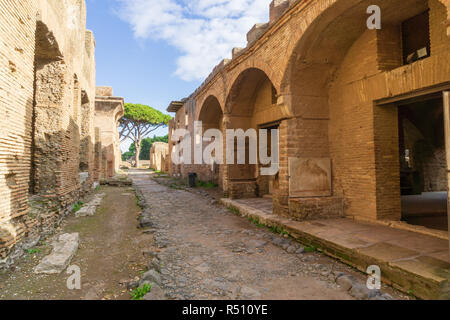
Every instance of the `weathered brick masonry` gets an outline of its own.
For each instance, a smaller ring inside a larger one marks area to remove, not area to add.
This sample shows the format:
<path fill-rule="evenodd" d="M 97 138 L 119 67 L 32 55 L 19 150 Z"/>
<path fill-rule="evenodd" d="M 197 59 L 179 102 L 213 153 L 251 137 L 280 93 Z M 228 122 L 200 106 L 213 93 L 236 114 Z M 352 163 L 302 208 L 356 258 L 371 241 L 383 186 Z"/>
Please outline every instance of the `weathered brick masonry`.
<path fill-rule="evenodd" d="M 0 68 L 1 72 L 0 81 L 0 207 L 0 258 L 5 257 L 8 251 L 14 244 L 16 239 L 25 237 L 27 229 L 25 217 L 29 214 L 28 199 L 28 188 L 30 173 L 31 147 L 32 141 L 32 130 L 34 67 L 36 20 L 36 4 L 31 1 L 1 1 L 0 6 L 0 30 L 1 34 L 0 45 Z M 16 224 L 9 223 L 15 219 Z"/>
<path fill-rule="evenodd" d="M 150 168 L 151 168 L 156 171 L 169 172 L 169 146 L 167 143 L 161 142 L 154 142 L 150 151 Z"/>
<path fill-rule="evenodd" d="M 300 220 L 342 215 L 369 220 L 399 220 L 401 216 L 399 150 L 398 106 L 411 97 L 439 93 L 450 87 L 450 22 L 450 0 L 417 0 L 369 1 L 341 0 L 272 1 L 269 23 L 257 24 L 248 34 L 248 47 L 233 49 L 232 60 L 224 59 L 201 86 L 188 98 L 180 102 L 172 103 L 168 110 L 177 113 L 169 129 L 188 128 L 194 144 L 193 122 L 199 120 L 224 132 L 228 128 L 279 128 L 279 175 L 266 178 L 259 176 L 259 166 L 220 166 L 220 187 L 233 198 L 272 194 L 275 213 Z M 408 64 L 404 52 L 404 21 L 422 14 L 426 14 L 429 27 L 429 56 Z M 442 149 L 436 153 L 437 160 L 427 165 L 425 181 L 437 180 L 435 189 L 448 188 L 443 158 Z M 382 30 L 369 30 L 366 26 L 368 5 L 380 5 L 382 16 Z M 312 184 L 313 194 L 301 196 L 301 190 L 312 186 L 308 175 L 323 174 L 330 182 L 327 192 Z M 207 177 L 207 166 L 184 165 L 179 166 L 171 165 L 171 174 L 185 176 L 191 171 Z M 310 164 L 306 173 L 295 165 L 309 159 Z M 170 142 L 170 152 L 174 151 L 174 143 Z"/>
<path fill-rule="evenodd" d="M 83 0 L 28 0 L 18 1 L 6 0 L 0 2 L 0 170 L 0 267 L 10 264 L 26 249 L 34 245 L 42 236 L 52 232 L 78 199 L 93 188 L 95 179 L 94 171 L 99 169 L 95 159 L 94 145 L 101 146 L 101 136 L 95 134 L 94 116 L 96 95 L 95 80 L 95 41 L 92 32 L 86 30 L 86 6 Z"/>
<path fill-rule="evenodd" d="M 118 122 L 124 114 L 124 99 L 120 97 L 113 97 L 113 89 L 110 87 L 97 87 L 95 103 L 95 124 L 99 129 L 99 135 L 101 143 L 100 150 L 95 154 L 96 162 L 99 162 L 96 174 L 97 177 L 101 179 L 106 179 L 114 176 L 116 171 L 118 171 L 121 162 L 120 141 L 118 129 Z"/>

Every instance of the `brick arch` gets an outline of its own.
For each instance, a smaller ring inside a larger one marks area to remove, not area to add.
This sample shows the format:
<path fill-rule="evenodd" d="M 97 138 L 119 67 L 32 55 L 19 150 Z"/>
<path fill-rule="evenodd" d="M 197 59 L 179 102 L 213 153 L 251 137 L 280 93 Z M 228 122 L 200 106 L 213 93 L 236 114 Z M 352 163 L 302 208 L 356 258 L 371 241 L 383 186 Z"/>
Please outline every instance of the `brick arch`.
<path fill-rule="evenodd" d="M 299 17 L 292 18 L 295 20 L 302 20 L 293 23 L 290 28 L 298 28 L 299 32 L 294 32 L 293 36 L 290 40 L 286 50 L 288 58 L 283 68 L 280 89 L 280 94 L 290 96 L 292 92 L 291 88 L 292 76 L 292 67 L 298 62 L 303 60 L 309 51 L 316 51 L 311 49 L 317 41 L 318 35 L 334 21 L 345 16 L 348 11 L 354 8 L 358 5 L 366 9 L 369 5 L 378 4 L 382 9 L 382 20 L 383 18 L 383 12 L 389 12 L 389 10 L 383 10 L 383 7 L 390 6 L 394 1 L 387 4 L 380 0 L 365 1 L 355 0 L 318 0 L 310 4 L 307 14 L 303 15 L 300 12 Z M 447 14 L 447 34 L 450 38 L 450 0 L 433 0 L 440 3 L 446 8 Z M 413 0 L 409 1 L 395 0 L 397 2 L 411 3 L 427 5 L 428 0 Z M 366 19 L 368 16 L 364 9 L 364 17 L 361 21 L 364 26 Z M 347 50 L 341 52 L 341 60 Z M 388 22 L 392 19 L 390 14 L 388 15 Z M 358 38 L 354 36 L 353 43 Z M 383 24 L 387 21 L 383 19 Z M 332 49 L 329 53 L 334 53 Z"/>
<path fill-rule="evenodd" d="M 225 107 L 225 114 L 231 114 L 237 112 L 236 108 L 242 99 L 250 101 L 258 89 L 258 86 L 261 81 L 268 80 L 273 86 L 278 94 L 279 90 L 273 82 L 269 75 L 262 69 L 254 67 L 248 67 L 244 68 L 240 68 L 240 72 L 235 72 L 230 79 L 227 91 Z M 250 94 L 247 96 L 243 98 L 242 94 Z"/>
<path fill-rule="evenodd" d="M 265 62 L 263 57 L 257 56 L 253 56 L 244 63 L 240 64 L 234 69 L 228 73 L 228 76 L 226 80 L 225 97 L 225 108 L 231 91 L 236 82 L 243 73 L 250 69 L 256 69 L 262 71 L 271 82 L 275 88 L 278 94 L 280 91 L 282 79 L 281 73 L 275 71 L 270 65 Z"/>
<path fill-rule="evenodd" d="M 196 120 L 210 123 L 213 122 L 218 122 L 222 120 L 223 114 L 223 109 L 222 105 L 219 100 L 215 95 L 209 95 L 204 99 L 202 104 L 200 105 L 201 107 L 197 109 Z M 217 117 L 214 116 L 217 115 Z"/>
<path fill-rule="evenodd" d="M 439 59 L 439 54 L 433 54 L 424 64 L 423 68 L 402 67 L 402 63 L 395 61 L 393 45 L 385 47 L 380 45 L 385 37 L 393 43 L 396 36 L 395 30 L 391 35 L 388 30 L 393 30 L 403 21 L 429 8 L 438 7 L 442 19 L 444 8 L 449 8 L 448 3 L 443 8 L 440 0 L 393 0 L 388 2 L 372 1 L 331 1 L 317 1 L 310 11 L 315 14 L 293 41 L 291 55 L 285 69 L 281 93 L 285 96 L 296 118 L 287 130 L 301 129 L 301 136 L 323 147 L 319 149 L 298 141 L 293 153 L 305 157 L 329 157 L 333 164 L 333 195 L 344 196 L 346 203 L 346 215 L 359 216 L 362 212 L 372 219 L 399 220 L 400 187 L 396 185 L 398 169 L 395 135 L 397 118 L 393 111 L 374 106 L 374 100 L 402 94 L 431 86 L 448 79 L 429 67 Z M 367 17 L 366 8 L 373 3 L 379 5 L 382 11 L 383 27 L 382 31 L 369 31 L 365 25 Z M 406 79 L 418 79 L 414 84 Z M 388 184 L 383 177 L 391 177 Z M 319 118 L 321 125 L 314 123 Z M 368 147 L 368 142 L 372 141 L 373 145 Z"/>
<path fill-rule="evenodd" d="M 216 100 L 217 104 L 219 105 L 223 115 L 224 111 L 224 102 L 221 102 L 220 95 L 218 95 L 214 92 L 211 91 L 215 91 L 217 90 L 212 90 L 201 96 L 201 100 L 197 100 L 197 106 L 199 106 L 196 110 L 195 120 L 200 120 L 200 117 L 203 110 L 209 105 L 207 104 L 213 100 Z"/>

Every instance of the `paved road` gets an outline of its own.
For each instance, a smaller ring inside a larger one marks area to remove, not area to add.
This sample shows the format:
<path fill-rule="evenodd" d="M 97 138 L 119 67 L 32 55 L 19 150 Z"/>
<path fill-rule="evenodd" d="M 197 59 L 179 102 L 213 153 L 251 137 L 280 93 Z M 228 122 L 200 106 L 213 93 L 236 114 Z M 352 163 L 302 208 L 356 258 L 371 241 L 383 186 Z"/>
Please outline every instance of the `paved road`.
<path fill-rule="evenodd" d="M 176 299 L 353 299 L 348 293 L 340 289 L 334 281 L 336 272 L 349 271 L 347 267 L 317 253 L 301 253 L 301 245 L 272 233 L 268 229 L 259 228 L 243 218 L 237 216 L 222 206 L 217 204 L 210 198 L 183 190 L 175 190 L 159 184 L 151 179 L 148 173 L 133 171 L 129 174 L 134 183 L 142 192 L 148 205 L 154 224 L 155 246 L 161 250 L 159 256 L 162 262 L 161 274 L 164 289 L 169 298 Z"/>

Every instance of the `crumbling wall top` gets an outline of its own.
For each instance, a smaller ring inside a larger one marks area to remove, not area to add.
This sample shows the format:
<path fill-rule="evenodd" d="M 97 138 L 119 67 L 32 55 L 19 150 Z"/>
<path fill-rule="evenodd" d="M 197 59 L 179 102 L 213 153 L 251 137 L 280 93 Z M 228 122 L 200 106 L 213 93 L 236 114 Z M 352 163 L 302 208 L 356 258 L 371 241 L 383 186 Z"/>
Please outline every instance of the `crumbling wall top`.
<path fill-rule="evenodd" d="M 96 88 L 96 96 L 105 97 L 112 97 L 113 95 L 113 89 L 112 87 L 104 86 L 99 86 L 97 87 Z"/>

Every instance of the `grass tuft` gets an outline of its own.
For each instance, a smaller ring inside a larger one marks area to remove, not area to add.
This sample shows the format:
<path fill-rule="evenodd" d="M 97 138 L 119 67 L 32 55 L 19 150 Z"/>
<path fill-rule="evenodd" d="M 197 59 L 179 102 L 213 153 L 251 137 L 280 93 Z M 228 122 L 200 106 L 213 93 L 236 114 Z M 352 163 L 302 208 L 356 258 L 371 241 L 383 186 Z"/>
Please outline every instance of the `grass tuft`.
<path fill-rule="evenodd" d="M 259 228 L 265 228 L 266 226 L 265 224 L 261 223 L 259 219 L 258 218 L 248 217 L 248 220 Z"/>
<path fill-rule="evenodd" d="M 73 210 L 74 214 L 75 213 L 79 211 L 82 207 L 84 204 L 84 202 L 80 201 L 79 201 L 74 205 Z"/>
<path fill-rule="evenodd" d="M 132 299 L 133 300 L 142 300 L 145 295 L 150 292 L 151 288 L 151 285 L 149 284 L 145 284 L 141 287 L 137 288 L 131 293 Z"/>
<path fill-rule="evenodd" d="M 309 253 L 316 252 L 317 252 L 318 248 L 314 246 L 307 246 L 309 247 L 305 247 L 305 252 Z"/>
<path fill-rule="evenodd" d="M 32 249 L 28 249 L 27 251 L 28 255 L 33 255 L 39 253 L 41 250 L 38 248 L 34 248 Z"/>
<path fill-rule="evenodd" d="M 219 186 L 211 181 L 207 182 L 199 181 L 197 183 L 197 187 L 201 187 L 207 189 L 211 189 L 216 188 Z"/>

